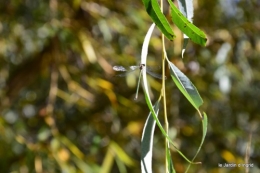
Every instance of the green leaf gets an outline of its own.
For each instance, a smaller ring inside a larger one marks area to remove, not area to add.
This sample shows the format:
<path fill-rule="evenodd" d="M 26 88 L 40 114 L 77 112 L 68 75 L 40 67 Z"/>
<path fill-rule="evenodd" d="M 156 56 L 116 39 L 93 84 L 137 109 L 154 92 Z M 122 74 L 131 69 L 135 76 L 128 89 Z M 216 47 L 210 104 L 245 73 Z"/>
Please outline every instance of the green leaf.
<path fill-rule="evenodd" d="M 151 112 L 150 112 L 147 119 L 143 130 L 141 142 L 141 167 L 142 173 L 147 173 L 152 172 L 152 152 L 153 146 L 152 148 L 153 143 L 153 139 L 155 126 L 155 121 L 153 117 Z M 159 101 L 157 101 L 154 106 L 154 111 L 156 112 L 156 116 L 158 116 L 159 108 Z"/>
<path fill-rule="evenodd" d="M 206 36 L 203 31 L 202 31 L 190 22 L 178 9 L 172 2 L 171 0 L 168 0 L 169 3 L 171 8 L 171 13 L 172 19 L 175 25 L 185 34 L 194 42 L 200 45 L 205 46 L 206 44 L 207 39 Z"/>
<path fill-rule="evenodd" d="M 168 135 L 165 131 L 157 117 L 157 114 L 154 109 L 149 95 L 147 79 L 146 72 L 146 68 L 145 65 L 141 72 L 142 74 L 142 84 L 145 96 L 145 99 L 151 113 L 151 114 L 156 122 L 157 125 L 161 131 L 165 138 L 167 138 L 169 142 L 176 150 L 187 162 L 192 163 L 189 159 L 187 159 L 183 153 L 179 150 L 177 148 L 172 141 Z M 152 24 L 149 29 L 145 37 L 142 48 L 141 60 L 141 64 L 146 64 L 148 49 L 149 42 L 154 28 L 155 24 Z"/>
<path fill-rule="evenodd" d="M 191 22 L 192 22 L 192 19 L 194 15 L 193 0 L 177 0 L 179 9 L 182 14 Z"/>
<path fill-rule="evenodd" d="M 203 133 L 200 145 L 195 155 L 192 160 L 193 161 L 194 161 L 199 152 L 200 151 L 203 144 L 206 136 L 208 123 L 208 119 L 206 114 L 207 113 L 203 112 L 202 123 L 202 129 Z M 188 166 L 186 171 L 184 172 L 188 172 L 188 171 L 191 164 L 189 164 L 189 166 Z"/>
<path fill-rule="evenodd" d="M 142 0 L 147 12 L 152 19 L 153 21 L 156 25 L 161 31 L 169 40 L 173 40 L 175 37 L 175 36 L 164 14 L 161 12 L 160 7 L 157 1 L 158 0 Z"/>
<path fill-rule="evenodd" d="M 155 26 L 155 24 L 153 23 L 148 30 L 148 31 L 144 39 L 143 45 L 142 45 L 141 60 L 141 64 L 146 64 L 147 57 L 148 53 L 148 48 L 151 36 Z"/>
<path fill-rule="evenodd" d="M 147 104 L 150 111 L 151 112 L 154 119 L 161 132 L 164 136 L 164 137 L 168 139 L 169 142 L 183 158 L 188 162 L 192 164 L 195 164 L 192 162 L 179 150 L 177 148 L 174 144 L 173 142 L 167 134 L 161 124 L 152 105 L 151 100 L 149 94 L 147 80 L 146 74 L 146 70 L 143 70 L 142 73 L 143 77 L 142 80 L 143 88 L 145 96 L 146 104 Z"/>
<path fill-rule="evenodd" d="M 192 23 L 192 19 L 194 15 L 193 0 L 177 0 L 178 2 L 178 6 L 181 13 Z M 185 34 L 183 34 L 184 39 L 183 43 L 182 52 L 182 58 L 183 58 L 185 50 L 186 50 L 186 47 L 188 43 L 189 37 Z"/>
<path fill-rule="evenodd" d="M 171 156 L 170 148 L 168 146 L 166 149 L 167 160 L 168 168 L 168 172 L 171 173 L 176 173 L 175 169 L 174 168 L 173 162 Z"/>
<path fill-rule="evenodd" d="M 171 76 L 174 82 L 178 88 L 184 95 L 195 108 L 196 109 L 199 111 L 199 107 L 203 104 L 203 101 L 198 92 L 196 88 L 192 83 L 187 76 L 186 76 L 171 62 L 166 58 L 169 64 L 169 65 Z"/>

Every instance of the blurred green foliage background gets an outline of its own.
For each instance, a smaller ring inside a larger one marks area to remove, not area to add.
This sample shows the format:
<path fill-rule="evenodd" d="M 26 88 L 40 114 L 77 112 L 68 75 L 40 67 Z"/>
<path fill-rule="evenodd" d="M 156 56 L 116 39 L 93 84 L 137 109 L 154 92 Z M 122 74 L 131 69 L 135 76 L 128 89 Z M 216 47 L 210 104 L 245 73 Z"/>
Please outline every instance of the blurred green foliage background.
<path fill-rule="evenodd" d="M 144 8 L 141 1 L 73 0 L 51 0 L 47 1 L 33 0 L 12 0 L 0 2 L 0 168 L 1 172 L 26 173 L 73 172 L 114 172 L 140 172 L 140 140 L 143 126 L 149 112 L 141 90 L 138 101 L 134 101 L 137 76 L 131 75 L 124 78 L 115 77 L 115 73 L 112 69 L 112 65 L 134 65 L 139 63 L 142 43 L 151 21 Z M 207 113 L 209 121 L 208 132 L 203 147 L 196 160 L 203 164 L 191 166 L 190 172 L 206 173 L 249 172 L 260 172 L 260 136 L 259 132 L 260 112 L 260 1 L 256 0 L 218 0 L 214 1 L 194 0 L 195 13 L 194 24 L 207 33 L 208 41 L 206 47 L 201 47 L 190 42 L 183 59 L 181 59 L 182 33 L 172 24 L 177 38 L 172 42 L 166 42 L 167 50 L 170 60 L 187 75 L 198 89 L 204 101 L 201 109 Z M 201 137 L 201 122 L 196 112 L 170 80 L 166 80 L 167 102 L 171 138 L 188 158 L 193 158 L 199 145 Z M 154 173 L 164 172 L 164 138 L 156 128 L 153 157 Z M 149 65 L 161 66 L 161 46 L 160 33 L 158 29 L 153 35 L 149 49 Z M 172 153 L 174 165 L 177 172 L 183 172 L 188 164 L 173 149 Z M 149 78 L 154 102 L 160 93 L 161 81 L 153 78 Z M 220 168 L 218 163 L 250 163 L 254 165 L 248 170 L 244 168 Z M 162 122 L 164 117 L 159 115 Z M 168 14 L 167 7 L 164 12 Z"/>

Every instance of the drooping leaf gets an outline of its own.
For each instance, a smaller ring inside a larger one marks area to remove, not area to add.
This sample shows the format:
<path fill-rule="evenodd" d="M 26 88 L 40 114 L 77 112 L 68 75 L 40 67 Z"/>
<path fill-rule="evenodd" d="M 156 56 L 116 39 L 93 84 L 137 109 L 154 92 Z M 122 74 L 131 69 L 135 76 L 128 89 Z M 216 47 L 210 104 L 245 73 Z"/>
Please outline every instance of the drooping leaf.
<path fill-rule="evenodd" d="M 196 88 L 192 83 L 187 76 L 182 73 L 174 64 L 167 59 L 169 65 L 171 76 L 174 82 L 178 88 L 189 101 L 195 108 L 195 109 L 199 111 L 199 107 L 202 105 L 203 101 L 198 92 Z"/>
<path fill-rule="evenodd" d="M 181 13 L 192 23 L 193 23 L 194 10 L 193 5 L 193 0 L 177 0 L 178 2 L 178 6 Z M 189 37 L 185 34 L 183 34 L 184 42 L 183 40 L 182 55 L 182 59 L 183 57 L 184 53 L 186 49 L 186 47 L 188 43 Z"/>
<path fill-rule="evenodd" d="M 175 169 L 174 168 L 173 162 L 171 156 L 170 148 L 168 146 L 166 149 L 167 160 L 168 168 L 168 173 L 176 173 Z"/>
<path fill-rule="evenodd" d="M 153 23 L 150 27 L 146 35 L 142 46 L 141 59 L 141 64 L 146 64 L 147 56 L 148 52 L 148 48 L 151 36 L 155 26 L 155 23 Z"/>
<path fill-rule="evenodd" d="M 167 20 L 165 16 L 161 11 L 160 7 L 157 1 L 158 0 L 142 0 L 148 14 L 149 14 L 153 21 L 156 25 L 169 40 L 173 40 L 175 36 L 172 29 L 171 29 L 170 25 Z"/>
<path fill-rule="evenodd" d="M 142 69 L 142 76 L 143 74 L 142 80 L 143 88 L 145 96 L 146 104 L 147 104 L 150 111 L 155 121 L 161 132 L 164 136 L 164 137 L 168 139 L 169 142 L 182 157 L 188 162 L 192 164 L 195 164 L 192 162 L 179 150 L 177 148 L 174 144 L 172 140 L 170 138 L 165 131 L 156 115 L 156 113 L 152 105 L 152 104 L 149 94 L 147 80 L 146 72 L 145 67 L 143 71 Z"/>
<path fill-rule="evenodd" d="M 183 14 L 191 23 L 194 15 L 193 10 L 194 12 L 193 4 L 193 0 L 177 0 L 179 9 L 182 14 Z"/>
<path fill-rule="evenodd" d="M 142 84 L 145 97 L 146 102 L 149 109 L 151 113 L 151 114 L 156 122 L 157 125 L 161 131 L 165 138 L 167 138 L 169 142 L 176 150 L 187 162 L 192 163 L 189 159 L 185 157 L 185 155 L 179 150 L 177 148 L 172 141 L 165 131 L 157 117 L 157 115 L 154 109 L 149 95 L 147 79 L 146 73 L 146 69 L 145 66 L 142 70 Z M 141 60 L 141 64 L 146 64 L 148 49 L 148 47 L 151 35 L 154 28 L 155 24 L 152 24 L 147 33 L 144 40 L 142 48 Z"/>
<path fill-rule="evenodd" d="M 169 3 L 171 8 L 171 16 L 174 23 L 181 31 L 185 34 L 194 42 L 203 46 L 207 45 L 206 44 L 207 39 L 206 36 L 203 31 L 202 31 L 190 22 L 178 9 L 173 3 L 171 0 L 168 0 Z"/>
<path fill-rule="evenodd" d="M 204 111 L 203 113 L 202 122 L 202 134 L 203 132 L 201 142 L 197 151 L 195 155 L 192 160 L 193 161 L 194 161 L 199 152 L 200 151 L 205 139 L 207 131 L 208 121 L 207 115 Z M 184 172 L 188 172 L 188 171 L 191 164 L 189 164 L 189 166 L 188 166 L 186 171 Z"/>
<path fill-rule="evenodd" d="M 141 167 L 142 173 L 148 173 L 152 172 L 152 159 L 153 139 L 155 126 L 155 122 L 156 122 L 153 117 L 151 112 L 150 112 L 147 119 L 143 130 L 141 142 Z M 158 116 L 159 108 L 159 101 L 157 101 L 154 106 L 154 110 L 156 114 L 156 116 Z"/>

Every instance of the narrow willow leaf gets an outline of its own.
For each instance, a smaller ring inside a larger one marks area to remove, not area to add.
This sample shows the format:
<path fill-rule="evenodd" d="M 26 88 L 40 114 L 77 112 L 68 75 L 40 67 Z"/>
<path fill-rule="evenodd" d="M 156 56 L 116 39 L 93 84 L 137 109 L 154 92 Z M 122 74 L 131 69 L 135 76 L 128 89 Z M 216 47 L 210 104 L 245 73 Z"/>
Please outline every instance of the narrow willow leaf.
<path fill-rule="evenodd" d="M 173 142 L 167 134 L 161 124 L 156 115 L 156 113 L 152 105 L 148 90 L 148 88 L 146 72 L 145 67 L 142 72 L 143 77 L 142 80 L 143 88 L 145 96 L 146 104 L 147 104 L 150 111 L 151 112 L 154 119 L 161 132 L 164 136 L 164 137 L 168 139 L 169 142 L 183 158 L 188 162 L 192 164 L 195 164 L 192 162 L 179 150 L 177 148 L 174 144 Z"/>
<path fill-rule="evenodd" d="M 168 171 L 168 173 L 176 173 L 175 169 L 174 168 L 173 162 L 171 156 L 170 148 L 168 147 L 166 148 L 167 152 L 166 150 L 167 157 Z"/>
<path fill-rule="evenodd" d="M 182 14 L 192 23 L 193 23 L 194 10 L 193 5 L 193 0 L 177 0 L 178 2 L 179 9 Z M 186 50 L 186 47 L 188 43 L 189 38 L 186 34 L 182 34 L 184 35 L 183 38 L 184 38 L 182 52 L 182 58 L 183 58 L 185 50 Z"/>
<path fill-rule="evenodd" d="M 201 142 L 197 152 L 192 160 L 194 160 L 199 152 L 204 142 L 207 132 L 208 120 L 207 115 L 204 111 L 203 113 L 202 124 L 202 134 L 203 132 Z"/>
<path fill-rule="evenodd" d="M 146 64 L 147 56 L 148 52 L 148 48 L 151 36 L 155 26 L 154 22 L 150 27 L 146 35 L 142 46 L 141 59 L 141 64 Z"/>
<path fill-rule="evenodd" d="M 192 83 L 187 76 L 186 76 L 171 62 L 166 58 L 169 64 L 170 71 L 172 79 L 179 89 L 189 101 L 195 108 L 196 109 L 199 111 L 199 107 L 202 105 L 203 101 L 198 92 L 196 88 Z"/>
<path fill-rule="evenodd" d="M 178 2 L 179 9 L 184 16 L 185 16 L 191 23 L 194 15 L 193 10 L 194 12 L 193 4 L 193 0 L 177 0 Z"/>
<path fill-rule="evenodd" d="M 171 0 L 168 0 L 169 3 L 171 8 L 171 13 L 172 19 L 175 25 L 185 34 L 194 42 L 203 46 L 207 45 L 206 44 L 207 39 L 206 36 L 203 31 L 202 31 L 190 22 L 178 9 L 173 3 Z"/>
<path fill-rule="evenodd" d="M 175 36 L 164 14 L 161 12 L 160 7 L 157 1 L 158 0 L 142 0 L 147 12 L 152 19 L 153 21 L 156 25 L 169 40 L 173 40 Z"/>
<path fill-rule="evenodd" d="M 152 108 L 153 112 L 151 110 L 145 124 L 142 136 L 141 145 L 141 167 L 142 173 L 151 173 L 152 171 L 152 148 L 153 136 L 155 125 L 154 117 L 158 118 L 157 117 L 159 109 L 159 102 L 156 103 L 154 107 L 151 105 L 151 101 L 149 106 L 153 107 Z M 142 48 L 141 59 L 141 64 L 146 64 L 147 57 L 148 51 L 148 47 L 153 30 L 154 30 L 155 24 L 153 23 L 150 27 L 145 37 Z M 145 94 L 149 96 L 148 90 L 148 86 L 147 89 L 144 89 Z M 146 74 L 144 75 L 142 79 L 144 82 L 144 76 L 146 81 Z M 145 71 L 147 71 L 146 70 L 145 66 L 142 70 L 142 72 Z M 143 72 L 142 75 L 144 74 Z"/>
<path fill-rule="evenodd" d="M 202 146 L 204 142 L 206 136 L 208 123 L 208 119 L 206 114 L 207 113 L 203 112 L 202 125 L 202 131 L 203 135 L 202 136 L 201 142 L 197 151 L 193 159 L 191 160 L 194 161 L 198 154 L 201 149 Z M 188 166 L 186 171 L 184 172 L 188 172 L 189 169 L 191 164 L 188 165 L 190 166 Z"/>
<path fill-rule="evenodd" d="M 152 105 L 152 103 L 149 95 L 147 79 L 146 72 L 146 70 L 145 65 L 144 68 L 142 70 L 142 84 L 145 96 L 145 99 L 149 109 L 153 117 L 156 122 L 157 125 L 161 131 L 165 138 L 167 138 L 169 142 L 176 150 L 187 162 L 192 163 L 189 159 L 186 158 L 184 154 L 182 154 L 182 152 L 177 149 L 177 148 L 167 134 L 159 121 L 157 117 L 157 115 Z M 148 49 L 148 47 L 151 35 L 154 28 L 155 24 L 152 24 L 147 33 L 144 40 L 142 48 L 141 60 L 141 64 L 146 64 Z"/>
<path fill-rule="evenodd" d="M 142 173 L 151 173 L 152 171 L 152 158 L 153 140 L 155 125 L 155 121 L 153 117 L 151 112 L 150 112 L 147 119 L 143 130 L 141 142 L 141 167 Z M 158 116 L 159 108 L 159 101 L 157 101 L 154 106 L 154 110 L 156 114 L 156 116 Z"/>

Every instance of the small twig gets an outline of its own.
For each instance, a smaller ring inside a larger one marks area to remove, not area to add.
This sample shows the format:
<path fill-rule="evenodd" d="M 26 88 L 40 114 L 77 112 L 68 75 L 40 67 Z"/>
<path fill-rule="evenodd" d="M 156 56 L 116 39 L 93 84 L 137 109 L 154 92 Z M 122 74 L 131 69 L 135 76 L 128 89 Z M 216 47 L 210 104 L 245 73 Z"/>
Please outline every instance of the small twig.
<path fill-rule="evenodd" d="M 165 131 L 168 136 L 168 134 L 169 128 L 167 114 L 166 100 L 165 85 L 165 50 L 164 52 L 165 46 L 165 38 L 162 32 L 162 49 L 163 47 L 162 52 L 162 89 L 161 94 L 163 98 L 163 105 L 164 113 L 165 127 Z M 167 153 L 169 146 L 169 142 L 167 138 L 165 138 L 165 154 L 166 152 L 165 157 L 165 171 L 168 172 L 168 166 L 169 166 L 168 164 Z M 163 0 L 161 0 L 160 4 L 161 6 L 161 10 L 163 14 Z"/>

